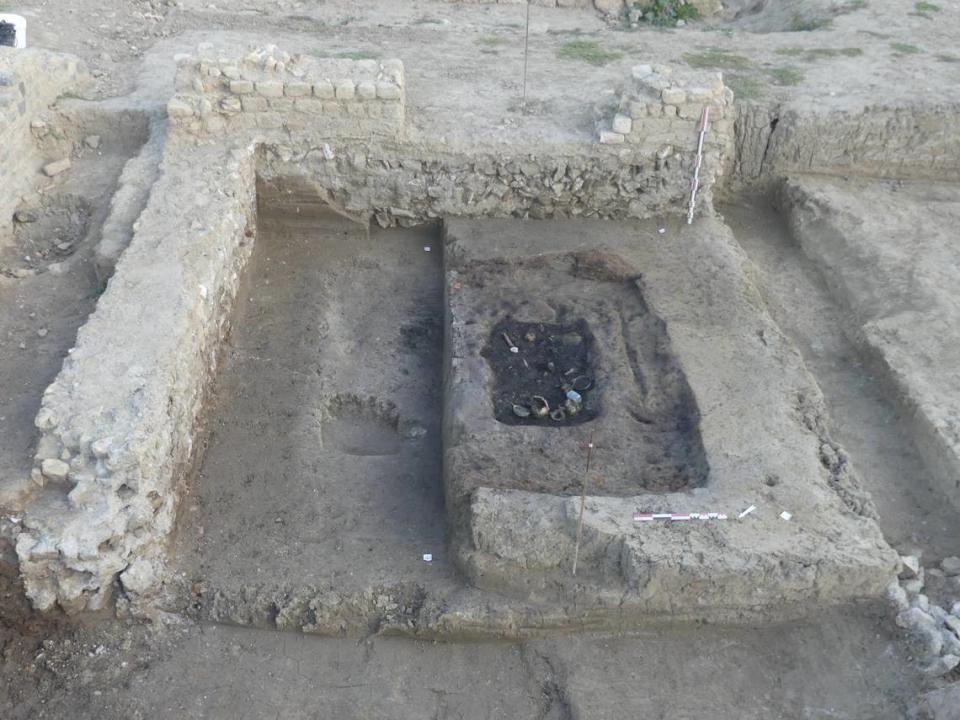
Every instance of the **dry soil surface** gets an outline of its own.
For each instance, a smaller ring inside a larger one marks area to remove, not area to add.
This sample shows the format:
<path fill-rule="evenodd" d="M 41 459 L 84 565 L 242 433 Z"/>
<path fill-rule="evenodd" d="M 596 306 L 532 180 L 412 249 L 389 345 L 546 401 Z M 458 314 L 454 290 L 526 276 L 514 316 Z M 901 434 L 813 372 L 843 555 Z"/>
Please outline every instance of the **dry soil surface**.
<path fill-rule="evenodd" d="M 8 546 L 0 543 L 0 716 L 7 718 L 200 718 L 497 717 L 580 718 L 663 717 L 902 718 L 927 680 L 918 676 L 907 645 L 883 608 L 848 608 L 822 612 L 804 622 L 770 627 L 657 626 L 631 636 L 564 636 L 516 644 L 426 643 L 381 638 L 331 639 L 201 624 L 144 627 L 102 617 L 78 623 L 32 617 L 19 590 Z M 870 100 L 909 101 L 919 95 L 955 101 L 960 94 L 960 66 L 954 45 L 960 6 L 947 2 L 920 13 L 911 1 L 850 2 L 795 23 L 792 4 L 774 3 L 751 19 L 668 30 L 609 28 L 592 13 L 534 8 L 529 79 L 532 114 L 520 115 L 523 7 L 447 4 L 422 1 L 190 0 L 36 0 L 3 4 L 28 16 L 31 44 L 78 53 L 95 72 L 92 100 L 135 93 L 124 101 L 154 110 L 167 100 L 171 53 L 229 33 L 330 53 L 400 55 L 417 78 L 410 95 L 414 114 L 453 106 L 433 132 L 467 143 L 478 126 L 579 138 L 593 131 L 581 88 L 598 97 L 640 57 L 671 63 L 689 59 L 728 71 L 743 98 L 842 107 Z M 892 543 L 914 542 L 934 557 L 957 553 L 960 535 L 953 515 L 925 483 L 915 450 L 902 439 L 895 412 L 841 333 L 837 309 L 815 271 L 785 239 L 781 223 L 762 206 L 747 204 L 724 209 L 759 271 L 757 277 L 778 319 L 797 341 L 829 400 L 837 437 L 849 449 L 880 510 L 882 526 Z M 108 138 L 94 170 L 78 162 L 62 187 L 90 203 L 89 228 L 61 250 L 50 233 L 28 238 L 29 246 L 82 259 L 34 276 L 0 275 L 0 470 L 16 472 L 30 464 L 33 412 L 98 294 L 88 234 L 101 222 L 123 158 L 112 158 Z M 563 48 L 573 40 L 592 42 L 609 57 L 607 66 L 593 64 Z M 424 510 L 437 500 L 428 482 L 411 506 Z M 9 251 L 3 249 L 12 271 L 33 262 Z M 411 538 L 410 550 L 438 532 Z M 351 447 L 351 434 L 344 429 L 340 447 Z M 916 481 L 907 487 L 899 480 L 908 472 Z"/>

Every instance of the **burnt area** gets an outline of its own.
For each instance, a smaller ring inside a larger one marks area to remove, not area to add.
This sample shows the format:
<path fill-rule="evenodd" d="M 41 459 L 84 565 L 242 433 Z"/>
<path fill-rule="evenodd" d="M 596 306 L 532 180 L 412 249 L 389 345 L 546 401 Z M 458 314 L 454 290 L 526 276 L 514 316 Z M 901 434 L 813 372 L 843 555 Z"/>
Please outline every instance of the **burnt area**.
<path fill-rule="evenodd" d="M 547 427 L 563 427 L 582 424 L 597 417 L 601 410 L 600 396 L 592 366 L 595 340 L 584 320 L 554 324 L 520 322 L 507 317 L 495 325 L 481 354 L 490 364 L 494 377 L 492 396 L 495 420 L 510 425 L 533 425 Z M 547 399 L 551 411 L 564 406 L 569 388 L 577 377 L 590 380 L 589 388 L 580 391 L 582 402 L 578 412 L 571 416 L 565 412 L 563 419 L 536 417 L 532 411 L 529 417 L 521 417 L 514 413 L 514 405 L 529 408 L 535 395 Z M 510 347 L 516 347 L 518 352 L 512 352 Z"/>

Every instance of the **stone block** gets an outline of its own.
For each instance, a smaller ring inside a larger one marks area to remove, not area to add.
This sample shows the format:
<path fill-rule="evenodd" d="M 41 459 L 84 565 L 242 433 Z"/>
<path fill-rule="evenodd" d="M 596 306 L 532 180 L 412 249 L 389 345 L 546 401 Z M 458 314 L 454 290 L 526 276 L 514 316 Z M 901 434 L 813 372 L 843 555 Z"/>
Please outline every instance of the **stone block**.
<path fill-rule="evenodd" d="M 355 83 L 350 79 L 344 79 L 339 81 L 338 81 L 335 87 L 335 95 L 338 100 L 352 100 L 355 95 Z"/>
<path fill-rule="evenodd" d="M 246 130 L 256 127 L 256 119 L 257 115 L 253 114 L 240 114 L 229 117 L 229 126 L 231 131 Z"/>
<path fill-rule="evenodd" d="M 376 92 L 378 98 L 386 100 L 398 100 L 401 96 L 400 88 L 396 85 L 392 83 L 382 82 L 376 83 Z"/>
<path fill-rule="evenodd" d="M 315 83 L 313 86 L 313 95 L 318 98 L 323 99 L 333 99 L 335 96 L 335 89 L 330 81 L 325 80 Z"/>
<path fill-rule="evenodd" d="M 247 80 L 231 80 L 229 85 L 230 92 L 237 95 L 244 95 L 253 93 L 254 89 L 254 82 Z"/>
<path fill-rule="evenodd" d="M 941 562 L 941 567 L 944 573 L 948 576 L 955 576 L 960 575 L 960 557 L 954 556 L 944 558 Z"/>
<path fill-rule="evenodd" d="M 687 101 L 691 103 L 708 104 L 715 102 L 721 99 L 722 95 L 722 88 L 715 92 L 711 88 L 705 87 L 690 87 L 686 89 Z"/>
<path fill-rule="evenodd" d="M 64 461 L 57 459 L 44 459 L 41 465 L 41 471 L 44 477 L 54 481 L 62 481 L 66 479 L 70 471 L 69 465 Z"/>
<path fill-rule="evenodd" d="M 254 113 L 267 111 L 269 107 L 267 99 L 259 96 L 243 96 L 241 99 L 242 110 L 245 112 Z"/>
<path fill-rule="evenodd" d="M 641 101 L 631 101 L 628 105 L 628 111 L 631 118 L 635 120 L 639 118 L 646 117 L 648 114 L 648 104 Z M 659 114 L 659 104 L 656 109 Z"/>
<path fill-rule="evenodd" d="M 284 87 L 281 81 L 274 80 L 256 81 L 256 92 L 263 97 L 272 98 L 282 97 L 284 93 Z"/>
<path fill-rule="evenodd" d="M 175 119 L 191 117 L 194 113 L 193 105 L 181 97 L 173 97 L 168 103 L 167 108 L 168 116 Z"/>
<path fill-rule="evenodd" d="M 599 142 L 603 144 L 621 144 L 625 142 L 625 138 L 624 135 L 616 132 L 606 130 L 602 130 L 599 135 Z"/>
<path fill-rule="evenodd" d="M 341 103 L 333 101 L 324 101 L 323 104 L 323 115 L 338 115 L 343 112 L 343 108 Z"/>
<path fill-rule="evenodd" d="M 309 96 L 311 93 L 311 84 L 301 81 L 291 81 L 284 84 L 284 94 L 289 97 L 296 97 Z"/>
<path fill-rule="evenodd" d="M 294 109 L 300 112 L 319 115 L 323 112 L 323 103 L 321 100 L 314 98 L 298 98 L 294 100 Z"/>
<path fill-rule="evenodd" d="M 220 109 L 224 114 L 231 115 L 238 113 L 242 111 L 242 98 L 230 96 L 221 100 L 219 104 Z"/>
<path fill-rule="evenodd" d="M 683 89 L 675 88 L 667 88 L 662 91 L 661 98 L 664 104 L 669 105 L 676 105 L 678 106 L 686 102 L 687 98 L 686 94 Z"/>
<path fill-rule="evenodd" d="M 398 123 L 398 124 L 403 122 L 405 117 L 403 105 L 400 103 L 389 103 L 391 104 L 381 105 L 382 115 L 385 120 Z"/>
<path fill-rule="evenodd" d="M 355 66 L 359 74 L 365 76 L 375 76 L 379 70 L 379 63 L 373 59 L 362 59 L 355 62 Z"/>
<path fill-rule="evenodd" d="M 618 114 L 614 116 L 612 123 L 612 131 L 623 135 L 630 133 L 632 129 L 632 118 L 622 114 Z"/>
<path fill-rule="evenodd" d="M 358 84 L 356 90 L 357 95 L 360 99 L 365 100 L 375 99 L 377 96 L 376 86 L 374 82 L 370 81 L 365 81 Z"/>
<path fill-rule="evenodd" d="M 388 79 L 400 87 L 403 87 L 404 83 L 404 71 L 402 62 L 396 58 L 384 61 L 383 66 L 383 75 Z"/>
<path fill-rule="evenodd" d="M 307 126 L 307 119 L 305 115 L 293 113 L 286 116 L 285 119 L 285 126 L 292 132 L 301 132 L 305 130 Z"/>
<path fill-rule="evenodd" d="M 226 120 L 220 115 L 211 114 L 203 119 L 203 129 L 207 132 L 213 134 L 221 133 L 226 127 Z"/>
<path fill-rule="evenodd" d="M 53 177 L 65 171 L 70 168 L 71 162 L 69 158 L 65 158 L 48 164 L 43 167 L 43 173 L 49 177 Z"/>
<path fill-rule="evenodd" d="M 284 97 L 280 98 L 273 98 L 269 100 L 269 104 L 270 108 L 279 112 L 287 113 L 293 111 L 295 101 L 293 98 Z"/>
<path fill-rule="evenodd" d="M 283 116 L 277 112 L 265 112 L 257 115 L 257 126 L 264 129 L 275 129 L 283 126 Z"/>

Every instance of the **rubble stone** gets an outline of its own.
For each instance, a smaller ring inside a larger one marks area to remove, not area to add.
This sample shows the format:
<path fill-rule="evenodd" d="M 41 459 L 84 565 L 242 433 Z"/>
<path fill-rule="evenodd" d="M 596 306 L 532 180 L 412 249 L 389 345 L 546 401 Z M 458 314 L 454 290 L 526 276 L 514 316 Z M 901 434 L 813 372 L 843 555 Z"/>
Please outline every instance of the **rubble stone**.
<path fill-rule="evenodd" d="M 66 479 L 70 471 L 69 465 L 64 461 L 57 459 L 45 459 L 41 465 L 41 472 L 47 478 L 56 481 L 61 481 Z"/>
<path fill-rule="evenodd" d="M 914 555 L 903 555 L 901 558 L 902 568 L 899 574 L 900 579 L 910 579 L 918 577 L 920 569 L 920 561 L 918 557 Z"/>
<path fill-rule="evenodd" d="M 953 556 L 942 559 L 940 566 L 944 573 L 948 576 L 955 576 L 960 575 L 960 557 Z"/>
<path fill-rule="evenodd" d="M 69 158 L 63 158 L 63 159 L 46 164 L 43 169 L 44 174 L 50 177 L 54 177 L 64 172 L 71 167 L 71 162 Z"/>

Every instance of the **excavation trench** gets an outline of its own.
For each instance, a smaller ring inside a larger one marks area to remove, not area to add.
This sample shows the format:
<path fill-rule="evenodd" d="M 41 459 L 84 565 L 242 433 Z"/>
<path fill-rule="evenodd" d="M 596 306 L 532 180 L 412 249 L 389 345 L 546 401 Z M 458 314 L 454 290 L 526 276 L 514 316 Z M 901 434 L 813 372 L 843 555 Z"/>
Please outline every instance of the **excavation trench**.
<path fill-rule="evenodd" d="M 191 577 L 224 592 L 255 584 L 278 587 L 331 583 L 344 591 L 394 581 L 422 581 L 445 573 L 444 524 L 440 442 L 442 330 L 442 254 L 435 228 L 367 232 L 366 228 L 322 208 L 296 215 L 277 212 L 261 201 L 258 234 L 242 280 L 207 413 L 207 445 L 195 474 L 179 540 L 191 561 Z"/>

